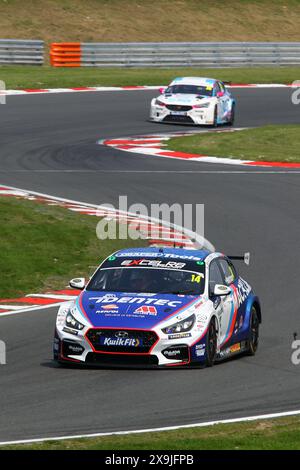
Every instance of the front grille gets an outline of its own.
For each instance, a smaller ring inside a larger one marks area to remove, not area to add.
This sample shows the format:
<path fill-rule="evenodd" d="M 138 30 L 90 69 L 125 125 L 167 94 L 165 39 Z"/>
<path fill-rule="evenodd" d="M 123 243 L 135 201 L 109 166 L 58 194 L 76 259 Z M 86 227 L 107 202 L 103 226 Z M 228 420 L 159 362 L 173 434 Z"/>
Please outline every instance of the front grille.
<path fill-rule="evenodd" d="M 148 353 L 158 339 L 156 333 L 152 331 L 136 330 L 130 330 L 104 329 L 98 328 L 100 329 L 90 329 L 86 335 L 93 347 L 95 351 L 123 353 Z"/>
<path fill-rule="evenodd" d="M 129 355 L 112 355 L 108 354 L 94 353 L 91 352 L 87 354 L 85 362 L 88 365 L 93 365 L 115 367 L 149 367 L 158 366 L 158 359 L 156 356 L 152 355 L 133 356 Z"/>
<path fill-rule="evenodd" d="M 177 122 L 190 123 L 194 123 L 194 121 L 189 116 L 179 115 L 167 115 L 163 120 L 163 121 L 170 122 Z"/>
<path fill-rule="evenodd" d="M 172 111 L 190 111 L 192 108 L 192 106 L 182 105 L 166 105 L 166 108 Z"/>

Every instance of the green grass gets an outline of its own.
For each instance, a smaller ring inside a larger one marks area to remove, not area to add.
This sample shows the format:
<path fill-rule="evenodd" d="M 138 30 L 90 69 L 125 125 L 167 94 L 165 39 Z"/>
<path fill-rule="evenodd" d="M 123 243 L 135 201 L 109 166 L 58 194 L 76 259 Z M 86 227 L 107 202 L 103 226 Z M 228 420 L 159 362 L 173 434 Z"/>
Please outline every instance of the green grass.
<path fill-rule="evenodd" d="M 218 78 L 222 80 L 229 81 L 236 83 L 290 83 L 300 78 L 300 67 L 265 67 L 209 69 L 199 68 L 158 69 L 130 68 L 111 68 L 107 69 L 95 68 L 55 68 L 48 66 L 37 67 L 31 66 L 0 66 L 0 80 L 4 81 L 7 89 L 38 88 L 46 88 L 92 86 L 115 86 L 138 85 L 163 85 L 168 84 L 175 76 L 205 76 Z"/>
<path fill-rule="evenodd" d="M 207 1 L 191 0 L 156 0 L 149 1 L 140 0 L 0 0 L 0 29 L 2 38 L 43 39 L 46 43 L 66 41 L 101 42 L 207 41 L 299 41 L 299 29 L 300 7 L 299 0 L 213 0 Z"/>
<path fill-rule="evenodd" d="M 152 433 L 132 434 L 128 435 L 55 441 L 41 443 L 6 446 L 0 449 L 72 450 L 183 450 L 296 450 L 300 450 L 300 417 L 290 417 L 271 420 L 256 421 L 249 423 L 223 424 L 200 428 L 194 428 L 171 431 Z"/>
<path fill-rule="evenodd" d="M 300 162 L 300 125 L 273 125 L 259 128 L 248 129 L 231 133 L 204 133 L 186 137 L 172 138 L 166 143 L 169 149 L 183 152 L 238 159 L 261 161 L 292 162 Z"/>
<path fill-rule="evenodd" d="M 99 218 L 91 216 L 78 214 L 62 208 L 50 206 L 31 201 L 0 198 L 0 218 L 1 222 L 0 241 L 0 248 L 1 252 L 0 263 L 1 280 L 0 289 L 0 298 L 10 298 L 21 295 L 45 290 L 65 287 L 71 278 L 90 275 L 104 258 L 112 252 L 120 248 L 145 244 L 142 240 L 133 241 L 129 240 L 110 240 L 100 241 L 96 236 L 96 228 Z"/>

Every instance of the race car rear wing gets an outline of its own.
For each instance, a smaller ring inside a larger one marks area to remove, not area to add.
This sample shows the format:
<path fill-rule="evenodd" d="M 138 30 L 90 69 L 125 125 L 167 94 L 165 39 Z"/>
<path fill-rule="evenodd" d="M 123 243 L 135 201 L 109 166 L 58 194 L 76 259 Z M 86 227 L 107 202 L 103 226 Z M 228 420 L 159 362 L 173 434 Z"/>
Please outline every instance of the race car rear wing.
<path fill-rule="evenodd" d="M 229 259 L 234 260 L 243 260 L 246 265 L 249 265 L 250 263 L 250 252 L 245 252 L 247 253 L 243 253 L 245 254 L 241 256 L 228 256 Z"/>

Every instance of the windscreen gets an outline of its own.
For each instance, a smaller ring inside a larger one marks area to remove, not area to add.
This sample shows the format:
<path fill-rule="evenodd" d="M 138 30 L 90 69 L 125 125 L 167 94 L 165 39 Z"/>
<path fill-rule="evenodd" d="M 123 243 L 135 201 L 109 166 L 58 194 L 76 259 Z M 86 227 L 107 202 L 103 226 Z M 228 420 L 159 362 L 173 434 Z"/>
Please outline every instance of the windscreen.
<path fill-rule="evenodd" d="M 179 85 L 174 85 L 170 86 L 166 89 L 165 94 L 191 94 L 205 96 L 209 96 L 209 97 L 213 96 L 213 88 L 212 86 L 208 86 L 190 85 L 181 84 Z"/>
<path fill-rule="evenodd" d="M 197 265 L 196 262 L 188 263 L 175 261 L 149 260 L 123 260 L 119 266 L 111 266 L 107 262 L 95 273 L 85 290 L 92 291 L 127 292 L 143 293 L 180 294 L 200 295 L 204 292 L 205 278 L 205 268 L 204 263 Z M 191 267 L 186 265 L 194 264 L 194 269 L 188 269 Z"/>

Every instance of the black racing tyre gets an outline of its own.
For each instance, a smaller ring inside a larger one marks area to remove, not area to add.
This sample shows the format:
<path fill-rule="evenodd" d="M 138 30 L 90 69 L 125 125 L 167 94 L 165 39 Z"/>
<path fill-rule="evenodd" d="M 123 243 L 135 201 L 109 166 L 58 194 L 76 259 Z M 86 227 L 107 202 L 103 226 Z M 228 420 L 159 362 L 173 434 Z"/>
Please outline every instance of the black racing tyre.
<path fill-rule="evenodd" d="M 211 319 L 206 336 L 206 366 L 211 368 L 214 364 L 216 358 L 217 346 L 217 332 L 215 319 Z"/>
<path fill-rule="evenodd" d="M 235 106 L 233 103 L 232 107 L 230 120 L 228 121 L 228 125 L 232 126 L 234 125 L 235 117 Z"/>
<path fill-rule="evenodd" d="M 217 127 L 218 125 L 218 107 L 216 106 L 215 105 L 214 114 L 213 127 Z"/>
<path fill-rule="evenodd" d="M 251 310 L 250 323 L 249 342 L 247 354 L 251 356 L 254 356 L 256 352 L 258 346 L 259 338 L 259 319 L 257 311 L 255 306 L 252 306 Z"/>

